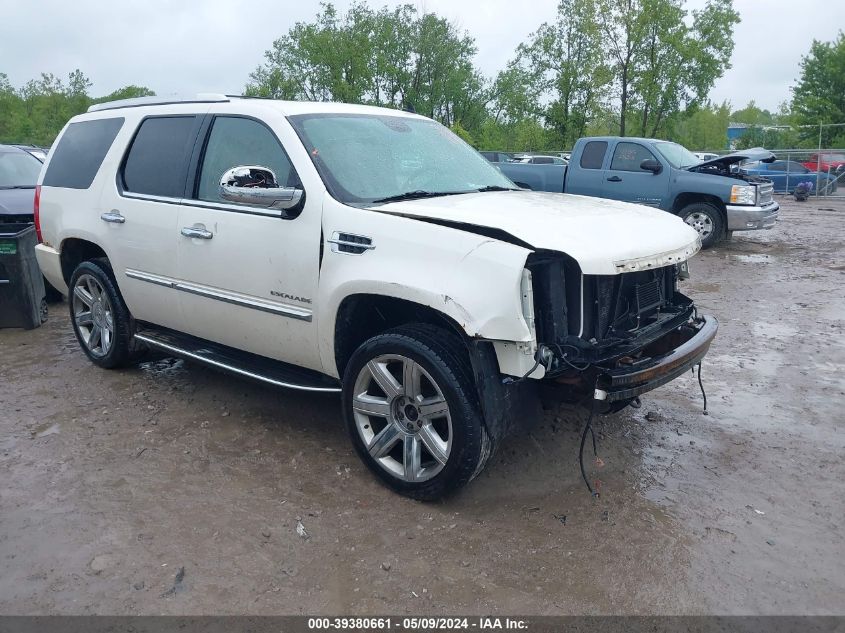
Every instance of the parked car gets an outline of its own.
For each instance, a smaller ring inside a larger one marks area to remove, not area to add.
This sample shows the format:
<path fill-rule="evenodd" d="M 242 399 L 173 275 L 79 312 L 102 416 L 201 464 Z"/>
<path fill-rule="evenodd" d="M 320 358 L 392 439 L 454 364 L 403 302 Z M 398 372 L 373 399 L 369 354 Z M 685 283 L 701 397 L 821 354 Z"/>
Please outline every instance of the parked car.
<path fill-rule="evenodd" d="M 480 154 L 490 162 L 495 163 L 510 162 L 512 159 L 512 155 L 508 153 L 504 152 L 492 151 L 481 151 Z"/>
<path fill-rule="evenodd" d="M 704 152 L 693 152 L 693 155 L 701 161 L 708 161 L 716 159 L 720 156 L 716 153 Z"/>
<path fill-rule="evenodd" d="M 835 192 L 838 187 L 835 174 L 820 173 L 809 169 L 803 164 L 796 161 L 777 160 L 770 163 L 764 163 L 757 161 L 742 164 L 740 168 L 743 173 L 754 176 L 764 177 L 772 181 L 775 191 L 780 192 L 792 193 L 798 184 L 811 181 L 814 189 L 818 188 L 821 192 L 830 193 Z"/>
<path fill-rule="evenodd" d="M 685 263 L 701 247 L 697 233 L 677 218 L 643 206 L 518 190 L 497 169 L 441 124 L 413 113 L 349 104 L 290 102 L 203 95 L 185 103 L 154 97 L 95 105 L 65 125 L 46 164 L 37 194 L 38 262 L 50 281 L 69 293 L 71 323 L 82 350 L 94 364 L 107 369 L 127 365 L 148 346 L 273 385 L 314 392 L 342 393 L 342 411 L 353 445 L 367 466 L 393 489 L 416 498 L 434 499 L 466 483 L 481 471 L 496 445 L 537 408 L 540 383 L 552 398 L 589 401 L 598 412 L 620 409 L 642 394 L 690 370 L 706 354 L 718 325 L 677 288 Z"/>
<path fill-rule="evenodd" d="M 23 144 L 15 144 L 15 146 L 27 152 L 36 158 L 43 163 L 46 159 L 46 157 L 49 151 L 49 148 Z"/>
<path fill-rule="evenodd" d="M 537 165 L 542 164 L 567 165 L 567 161 L 559 156 L 531 155 L 523 155 L 521 156 L 516 156 L 511 162 L 527 164 L 533 164 Z"/>
<path fill-rule="evenodd" d="M 11 145 L 0 145 L 0 223 L 20 223 L 33 221 L 33 204 L 35 189 L 42 163 L 28 152 Z"/>
<path fill-rule="evenodd" d="M 705 249 L 734 231 L 773 228 L 780 205 L 772 199 L 773 187 L 771 182 L 763 178 L 739 173 L 736 167 L 743 160 L 774 161 L 774 155 L 760 148 L 735 153 L 702 162 L 690 152 L 678 144 L 659 140 L 627 137 L 589 137 L 576 141 L 568 167 L 556 165 L 526 165 L 510 163 L 501 165 L 500 170 L 516 184 L 533 190 L 571 193 L 619 200 L 652 206 L 677 215 L 698 231 Z"/>
<path fill-rule="evenodd" d="M 42 162 L 32 153 L 13 145 L 0 145 L 0 224 L 34 223 L 34 201 L 37 181 L 42 167 Z M 45 280 L 45 286 L 48 302 L 61 301 L 62 294 Z"/>
<path fill-rule="evenodd" d="M 829 172 L 834 173 L 842 173 L 845 169 L 845 154 L 837 152 L 825 152 L 812 154 L 803 164 L 806 168 L 814 172 L 817 171 L 825 173 Z"/>

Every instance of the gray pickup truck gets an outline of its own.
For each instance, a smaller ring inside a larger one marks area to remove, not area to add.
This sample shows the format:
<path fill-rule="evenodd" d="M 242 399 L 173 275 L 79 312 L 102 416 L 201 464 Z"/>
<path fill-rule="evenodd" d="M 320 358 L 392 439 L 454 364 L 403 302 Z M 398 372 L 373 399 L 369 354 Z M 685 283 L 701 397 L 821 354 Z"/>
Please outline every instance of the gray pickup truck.
<path fill-rule="evenodd" d="M 711 246 L 735 231 L 773 228 L 780 205 L 772 199 L 773 186 L 770 180 L 740 173 L 736 166 L 746 160 L 770 162 L 775 159 L 773 154 L 761 148 L 746 150 L 703 162 L 679 144 L 652 139 L 625 137 L 587 137 L 576 142 L 568 165 L 498 163 L 499 169 L 517 185 L 534 190 L 575 194 L 613 199 L 656 207 L 678 215 L 699 232 L 704 248 Z"/>

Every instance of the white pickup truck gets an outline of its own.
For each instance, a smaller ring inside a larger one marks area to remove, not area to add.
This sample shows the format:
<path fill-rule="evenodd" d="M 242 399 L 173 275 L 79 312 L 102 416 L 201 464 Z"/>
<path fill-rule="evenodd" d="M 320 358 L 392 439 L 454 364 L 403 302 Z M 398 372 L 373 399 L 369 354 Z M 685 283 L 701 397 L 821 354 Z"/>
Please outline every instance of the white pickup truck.
<path fill-rule="evenodd" d="M 68 294 L 73 328 L 85 354 L 101 368 L 123 367 L 150 347 L 280 387 L 342 394 L 343 415 L 355 448 L 369 468 L 393 489 L 416 498 L 434 499 L 467 483 L 480 472 L 495 446 L 536 408 L 540 396 L 590 403 L 600 412 L 615 411 L 700 362 L 717 331 L 715 319 L 697 314 L 693 302 L 678 291 L 678 280 L 700 245 L 698 234 L 678 218 L 654 209 L 600 199 L 521 190 L 441 124 L 415 114 L 372 107 L 327 103 L 303 103 L 202 95 L 185 101 L 150 98 L 98 104 L 68 123 L 50 152 L 36 190 L 37 260 L 50 283 Z"/>

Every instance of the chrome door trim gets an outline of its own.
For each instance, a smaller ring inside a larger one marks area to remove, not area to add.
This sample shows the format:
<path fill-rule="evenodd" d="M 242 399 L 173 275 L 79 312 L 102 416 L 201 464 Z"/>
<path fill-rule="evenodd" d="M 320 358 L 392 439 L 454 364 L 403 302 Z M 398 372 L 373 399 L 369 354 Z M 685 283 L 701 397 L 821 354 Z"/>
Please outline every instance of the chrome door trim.
<path fill-rule="evenodd" d="M 184 349 L 157 340 L 157 339 L 136 332 L 134 338 L 150 345 L 220 368 L 234 373 L 276 386 L 304 391 L 328 393 L 341 393 L 341 387 L 315 387 L 295 384 L 277 380 L 270 377 L 245 370 L 223 362 L 206 357 Z"/>
<path fill-rule="evenodd" d="M 175 281 L 168 278 L 132 269 L 126 269 L 125 273 L 127 277 L 166 287 L 175 288 Z"/>
<path fill-rule="evenodd" d="M 308 322 L 312 322 L 313 314 L 311 310 L 290 305 L 281 305 L 252 298 L 247 298 L 223 291 L 215 290 L 202 286 L 139 271 L 131 269 L 126 269 L 125 273 L 127 277 L 165 287 L 243 307 Z"/>

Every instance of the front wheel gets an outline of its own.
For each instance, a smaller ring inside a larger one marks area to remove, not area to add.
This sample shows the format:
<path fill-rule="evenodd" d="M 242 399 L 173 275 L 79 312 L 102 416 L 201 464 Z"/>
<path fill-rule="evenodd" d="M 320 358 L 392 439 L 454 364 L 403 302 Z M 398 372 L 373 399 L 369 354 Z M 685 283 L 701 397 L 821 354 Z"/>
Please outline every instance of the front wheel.
<path fill-rule="evenodd" d="M 344 373 L 343 396 L 344 417 L 353 445 L 361 458 L 374 474 L 397 492 L 420 500 L 435 500 L 464 485 L 480 472 L 490 454 L 490 442 L 480 413 L 470 367 L 462 341 L 447 331 L 423 325 L 411 325 L 398 328 L 372 338 L 361 345 L 351 358 Z"/>
<path fill-rule="evenodd" d="M 709 248 L 719 241 L 724 231 L 724 224 L 721 212 L 714 206 L 707 203 L 700 202 L 688 205 L 681 210 L 680 216 L 684 222 L 696 230 L 701 238 L 702 248 Z"/>

